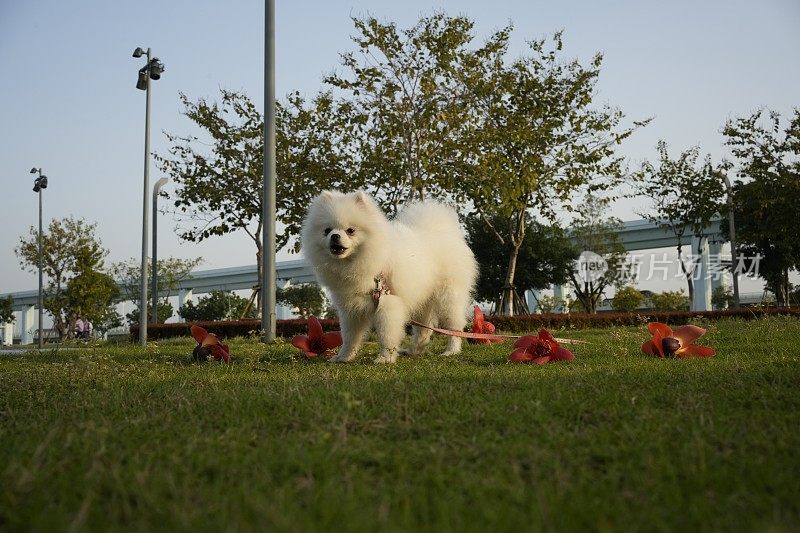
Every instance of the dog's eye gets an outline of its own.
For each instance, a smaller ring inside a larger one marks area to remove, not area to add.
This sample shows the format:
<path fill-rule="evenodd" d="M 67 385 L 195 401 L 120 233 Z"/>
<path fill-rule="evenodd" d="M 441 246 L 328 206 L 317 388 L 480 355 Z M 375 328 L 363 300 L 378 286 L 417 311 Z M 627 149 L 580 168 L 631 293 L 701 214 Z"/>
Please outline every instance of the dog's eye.
<path fill-rule="evenodd" d="M 325 237 L 326 235 L 327 237 L 332 230 L 331 228 L 325 228 L 324 233 Z"/>
<path fill-rule="evenodd" d="M 351 228 L 348 228 L 346 231 L 347 235 L 351 236 L 355 233 L 355 229 Z"/>

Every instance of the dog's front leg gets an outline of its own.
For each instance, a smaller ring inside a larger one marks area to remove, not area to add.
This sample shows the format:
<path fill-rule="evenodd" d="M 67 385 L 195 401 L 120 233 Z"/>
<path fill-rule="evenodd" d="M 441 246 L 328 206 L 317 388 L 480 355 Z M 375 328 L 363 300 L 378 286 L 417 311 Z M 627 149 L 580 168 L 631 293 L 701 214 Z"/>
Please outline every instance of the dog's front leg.
<path fill-rule="evenodd" d="M 375 359 L 375 363 L 394 363 L 398 356 L 399 346 L 405 335 L 405 326 L 409 318 L 401 299 L 394 295 L 388 294 L 382 296 L 375 313 L 375 327 L 381 348 L 379 356 Z"/>
<path fill-rule="evenodd" d="M 355 358 L 364 336 L 369 326 L 369 320 L 368 316 L 360 314 L 353 316 L 348 316 L 341 312 L 340 323 L 342 333 L 343 343 L 337 354 L 330 359 L 331 362 L 349 362 Z"/>

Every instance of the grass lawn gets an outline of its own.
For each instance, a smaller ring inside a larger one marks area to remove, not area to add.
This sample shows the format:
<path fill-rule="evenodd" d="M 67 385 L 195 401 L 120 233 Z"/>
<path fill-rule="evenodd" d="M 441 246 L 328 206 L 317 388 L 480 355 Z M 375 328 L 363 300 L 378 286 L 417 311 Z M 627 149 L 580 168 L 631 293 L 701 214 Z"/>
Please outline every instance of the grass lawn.
<path fill-rule="evenodd" d="M 742 322 L 730 320 L 704 324 L 710 331 L 699 343 L 715 346 L 718 356 L 707 360 L 658 360 L 641 355 L 638 347 L 649 337 L 644 327 L 555 333 L 592 342 L 576 348 L 576 360 L 540 366 L 505 364 L 511 345 L 469 346 L 456 359 L 427 355 L 384 366 L 370 364 L 378 348 L 368 344 L 357 363 L 346 365 L 300 359 L 289 344 L 266 347 L 248 339 L 231 342 L 235 365 L 189 364 L 192 340 L 153 343 L 144 352 L 139 347 L 99 345 L 73 352 L 0 355 L 0 530 L 132 529 L 229 530 L 646 530 L 797 531 L 800 527 L 800 321 L 785 317 Z"/>

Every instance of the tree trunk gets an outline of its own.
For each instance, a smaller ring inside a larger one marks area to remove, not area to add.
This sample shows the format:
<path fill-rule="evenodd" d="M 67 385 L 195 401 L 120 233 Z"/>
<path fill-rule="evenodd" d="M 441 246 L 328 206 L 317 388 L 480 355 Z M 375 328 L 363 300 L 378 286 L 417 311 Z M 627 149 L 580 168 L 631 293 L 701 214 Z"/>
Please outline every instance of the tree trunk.
<path fill-rule="evenodd" d="M 256 287 L 259 287 L 261 292 L 266 289 L 260 285 L 262 284 L 264 269 L 263 253 L 262 246 L 258 245 L 257 250 L 256 256 L 257 262 L 257 274 L 258 278 L 257 280 Z M 262 298 L 262 294 L 260 291 L 256 299 L 256 316 L 260 318 L 261 316 Z"/>
<path fill-rule="evenodd" d="M 521 245 L 521 241 L 514 244 L 509 258 L 506 276 L 500 299 L 500 304 L 499 309 L 501 315 L 512 316 L 516 315 L 515 306 L 515 289 L 514 284 L 516 269 L 516 265 Z"/>
<path fill-rule="evenodd" d="M 692 276 L 694 269 L 690 272 L 687 269 L 682 256 L 682 245 L 679 243 L 677 247 L 679 263 L 680 263 L 681 269 L 686 278 L 688 289 L 688 296 L 691 308 L 693 301 L 694 288 Z"/>

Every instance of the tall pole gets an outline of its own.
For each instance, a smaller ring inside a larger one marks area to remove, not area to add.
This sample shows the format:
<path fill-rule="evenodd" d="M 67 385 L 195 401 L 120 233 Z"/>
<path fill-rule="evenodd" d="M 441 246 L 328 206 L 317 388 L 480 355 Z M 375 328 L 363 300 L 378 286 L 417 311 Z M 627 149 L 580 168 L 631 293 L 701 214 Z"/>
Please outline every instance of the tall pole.
<path fill-rule="evenodd" d="M 150 93 L 151 85 L 149 73 L 146 79 L 146 105 L 145 128 L 144 159 L 143 213 L 142 236 L 141 278 L 140 287 L 139 341 L 142 346 L 146 345 L 147 337 L 147 263 L 149 214 L 148 205 L 149 181 L 150 125 Z M 151 55 L 151 50 L 148 46 L 146 53 L 147 55 L 148 69 L 152 58 Z"/>
<path fill-rule="evenodd" d="M 265 110 L 264 116 L 263 193 L 262 211 L 263 229 L 261 296 L 262 300 L 262 313 L 261 324 L 264 342 L 274 342 L 276 334 L 276 273 L 275 269 L 276 237 L 275 219 L 276 215 L 276 178 L 275 155 L 276 151 L 275 134 L 275 7 L 274 0 L 265 0 L 264 106 Z"/>
<path fill-rule="evenodd" d="M 152 323 L 158 323 L 158 287 L 157 274 L 158 270 L 157 255 L 157 208 L 159 192 L 161 188 L 169 179 L 162 176 L 155 184 L 153 188 L 152 199 L 152 261 L 151 292 L 153 314 L 151 318 Z"/>
<path fill-rule="evenodd" d="M 40 187 L 38 192 L 39 208 L 38 254 L 38 340 L 37 345 L 40 351 L 43 347 L 43 263 L 43 246 L 42 241 L 43 231 L 42 208 L 42 188 Z M 39 172 L 41 177 L 41 168 Z"/>
<path fill-rule="evenodd" d="M 731 267 L 733 291 L 733 308 L 740 308 L 740 299 L 738 281 L 738 271 L 737 273 L 738 264 L 737 245 L 735 229 L 733 197 L 733 190 L 728 176 L 724 174 L 724 179 L 727 192 L 728 215 L 729 223 L 729 232 L 731 251 Z"/>

